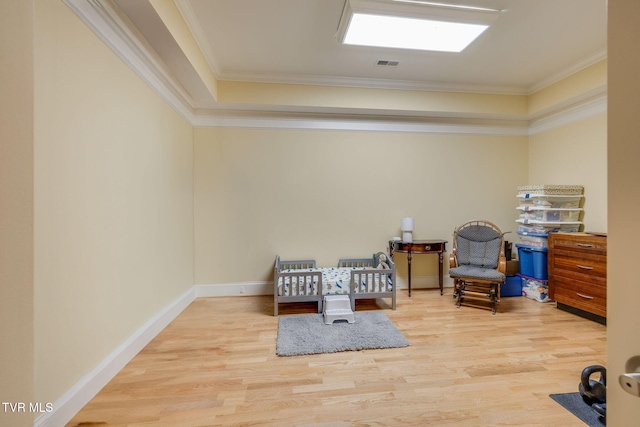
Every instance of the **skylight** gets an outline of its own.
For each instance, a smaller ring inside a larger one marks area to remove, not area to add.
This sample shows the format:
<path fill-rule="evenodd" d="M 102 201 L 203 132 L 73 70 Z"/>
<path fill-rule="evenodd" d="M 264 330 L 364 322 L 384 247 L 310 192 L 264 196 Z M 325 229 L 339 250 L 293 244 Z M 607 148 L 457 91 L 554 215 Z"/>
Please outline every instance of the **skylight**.
<path fill-rule="evenodd" d="M 422 0 L 395 0 L 391 2 L 380 0 L 347 0 L 338 27 L 337 37 L 343 44 L 447 52 L 461 52 L 488 28 L 500 16 L 500 10 L 444 3 Z"/>
<path fill-rule="evenodd" d="M 354 13 L 349 24 L 343 44 L 396 48 L 451 52 L 461 52 L 483 32 L 487 29 L 488 25 L 473 24 L 391 16 Z"/>

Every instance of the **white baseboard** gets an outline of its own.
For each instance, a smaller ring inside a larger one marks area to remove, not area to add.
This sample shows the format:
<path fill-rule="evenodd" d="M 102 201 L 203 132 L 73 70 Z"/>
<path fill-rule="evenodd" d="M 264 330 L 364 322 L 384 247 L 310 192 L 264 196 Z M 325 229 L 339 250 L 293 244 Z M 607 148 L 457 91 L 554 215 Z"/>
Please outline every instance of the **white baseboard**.
<path fill-rule="evenodd" d="M 66 424 L 119 372 L 157 335 L 189 305 L 196 297 L 195 289 L 192 288 L 154 316 L 142 327 L 120 346 L 116 349 L 94 369 L 86 375 L 53 404 L 53 411 L 39 416 L 34 420 L 34 427 L 58 427 Z"/>
<path fill-rule="evenodd" d="M 196 297 L 208 297 L 231 296 L 246 296 L 269 295 L 273 295 L 273 281 L 265 282 L 255 281 L 257 282 L 242 282 L 223 284 L 203 284 L 194 286 Z"/>
<path fill-rule="evenodd" d="M 128 363 L 155 337 L 189 305 L 197 298 L 204 297 L 243 296 L 273 295 L 273 281 L 257 281 L 220 284 L 206 284 L 196 285 L 154 316 L 125 342 L 117 348 L 95 368 L 85 376 L 53 404 L 53 412 L 44 413 L 34 420 L 34 427 L 58 427 L 67 423 Z M 438 276 L 412 276 L 412 289 L 438 288 Z M 407 277 L 397 277 L 398 289 L 407 289 Z M 453 286 L 449 277 L 444 277 L 444 286 Z"/>
<path fill-rule="evenodd" d="M 86 375 L 53 404 L 53 411 L 38 416 L 34 421 L 34 427 L 58 427 L 67 423 L 118 373 L 155 337 L 189 305 L 197 298 L 204 297 L 267 295 L 273 294 L 273 282 L 240 282 L 235 283 L 212 285 L 196 285 L 154 316 L 142 327 L 91 371 Z"/>
<path fill-rule="evenodd" d="M 412 289 L 424 289 L 439 288 L 439 276 L 413 276 L 412 274 L 411 281 Z M 396 280 L 397 280 L 398 289 L 408 289 L 408 282 L 406 277 L 397 276 Z M 446 275 L 443 279 L 443 287 L 452 287 L 453 283 L 451 278 Z"/>

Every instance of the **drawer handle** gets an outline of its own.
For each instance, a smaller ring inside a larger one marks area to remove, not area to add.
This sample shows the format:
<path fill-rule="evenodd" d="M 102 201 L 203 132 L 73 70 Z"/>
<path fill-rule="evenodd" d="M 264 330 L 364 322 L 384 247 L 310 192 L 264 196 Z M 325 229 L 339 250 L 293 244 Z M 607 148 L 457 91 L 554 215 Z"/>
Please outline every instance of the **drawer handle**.
<path fill-rule="evenodd" d="M 579 297 L 590 300 L 594 299 L 594 297 L 593 296 L 585 295 L 580 293 L 576 293 Z"/>
<path fill-rule="evenodd" d="M 577 243 L 576 246 L 586 248 L 593 248 L 594 246 L 593 244 Z"/>
<path fill-rule="evenodd" d="M 575 265 L 580 269 L 589 270 L 593 270 L 593 267 L 589 266 L 579 265 Z"/>

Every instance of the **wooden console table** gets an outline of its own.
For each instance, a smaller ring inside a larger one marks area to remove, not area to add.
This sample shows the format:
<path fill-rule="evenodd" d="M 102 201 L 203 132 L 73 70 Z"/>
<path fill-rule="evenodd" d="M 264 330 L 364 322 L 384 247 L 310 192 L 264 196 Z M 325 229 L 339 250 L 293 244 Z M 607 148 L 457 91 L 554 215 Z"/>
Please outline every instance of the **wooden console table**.
<path fill-rule="evenodd" d="M 443 255 L 446 250 L 446 240 L 415 240 L 412 242 L 406 242 L 394 240 L 389 240 L 389 254 L 392 260 L 395 252 L 403 253 L 407 253 L 408 273 L 408 295 L 411 296 L 411 270 L 412 254 L 438 254 L 439 260 L 439 285 L 441 296 L 443 293 Z"/>

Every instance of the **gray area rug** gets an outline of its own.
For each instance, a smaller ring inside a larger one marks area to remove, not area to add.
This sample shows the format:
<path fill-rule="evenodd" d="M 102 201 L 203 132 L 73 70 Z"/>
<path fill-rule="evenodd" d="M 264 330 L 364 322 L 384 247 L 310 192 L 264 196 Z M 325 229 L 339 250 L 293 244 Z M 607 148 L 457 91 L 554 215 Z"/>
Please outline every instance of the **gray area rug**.
<path fill-rule="evenodd" d="M 330 325 L 325 325 L 323 314 L 288 315 L 279 317 L 276 351 L 277 355 L 282 356 L 308 355 L 313 354 L 370 349 L 379 349 L 411 346 L 410 342 L 397 329 L 384 313 L 377 311 L 355 312 L 355 323 L 351 324 L 341 321 L 337 321 Z"/>
<path fill-rule="evenodd" d="M 603 418 L 592 409 L 583 399 L 577 391 L 572 393 L 551 394 L 550 397 L 581 420 L 590 427 L 598 427 L 605 426 L 605 422 Z"/>

